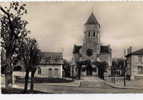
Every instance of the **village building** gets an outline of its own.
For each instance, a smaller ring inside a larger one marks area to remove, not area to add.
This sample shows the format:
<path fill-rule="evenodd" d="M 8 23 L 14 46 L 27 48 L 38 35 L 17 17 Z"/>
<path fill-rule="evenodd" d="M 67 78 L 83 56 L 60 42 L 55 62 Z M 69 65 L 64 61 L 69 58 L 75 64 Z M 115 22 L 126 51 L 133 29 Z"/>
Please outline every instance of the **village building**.
<path fill-rule="evenodd" d="M 143 48 L 135 51 L 133 53 L 132 48 L 131 46 L 127 51 L 128 51 L 126 56 L 127 60 L 127 70 L 126 74 L 130 77 L 131 80 L 139 79 L 143 79 Z"/>
<path fill-rule="evenodd" d="M 72 66 L 74 66 L 78 60 L 82 61 L 89 60 L 92 62 L 93 61 L 105 61 L 108 65 L 109 66 L 108 69 L 108 73 L 110 73 L 110 69 L 112 64 L 112 51 L 110 45 L 103 45 L 101 42 L 100 37 L 101 39 L 100 27 L 101 27 L 99 23 L 93 13 L 92 12 L 88 19 L 84 25 L 84 35 L 83 44 L 81 45 L 74 45 L 73 52 L 73 62 Z M 92 65 L 93 69 L 94 69 L 95 73 L 96 74 L 98 70 L 96 66 Z M 75 69 L 77 68 L 72 68 L 73 73 L 75 73 Z M 84 65 L 81 67 L 85 67 Z M 85 72 L 84 74 L 86 75 Z"/>
<path fill-rule="evenodd" d="M 63 72 L 63 54 L 60 52 L 41 52 L 41 60 L 38 66 L 38 71 L 37 69 L 36 75 L 41 76 L 39 77 L 52 78 L 62 78 Z"/>

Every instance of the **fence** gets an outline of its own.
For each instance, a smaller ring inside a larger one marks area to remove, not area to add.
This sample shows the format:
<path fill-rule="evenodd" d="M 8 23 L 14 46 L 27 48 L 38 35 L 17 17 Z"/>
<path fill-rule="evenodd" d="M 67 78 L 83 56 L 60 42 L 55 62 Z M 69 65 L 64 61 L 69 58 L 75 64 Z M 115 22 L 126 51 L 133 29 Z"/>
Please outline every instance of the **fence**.
<path fill-rule="evenodd" d="M 105 80 L 109 82 L 113 83 L 117 85 L 123 86 L 124 84 L 124 77 L 119 76 L 111 77 L 107 76 L 109 77 L 105 77 Z"/>

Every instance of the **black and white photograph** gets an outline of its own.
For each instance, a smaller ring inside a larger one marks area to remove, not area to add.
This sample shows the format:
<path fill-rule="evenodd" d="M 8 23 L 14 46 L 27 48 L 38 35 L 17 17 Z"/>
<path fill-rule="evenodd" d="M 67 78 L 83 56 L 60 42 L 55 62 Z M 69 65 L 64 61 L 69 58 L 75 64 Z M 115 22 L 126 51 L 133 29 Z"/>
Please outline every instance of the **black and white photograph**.
<path fill-rule="evenodd" d="M 143 94 L 143 2 L 98 2 L 100 1 L 92 2 L 74 2 L 65 2 L 67 1 L 59 2 L 45 1 L 19 2 L 17 1 L 5 2 L 0 1 L 0 35 L 1 67 L 0 66 L 1 72 L 0 76 L 1 84 L 1 94 L 125 94 L 136 93 Z"/>

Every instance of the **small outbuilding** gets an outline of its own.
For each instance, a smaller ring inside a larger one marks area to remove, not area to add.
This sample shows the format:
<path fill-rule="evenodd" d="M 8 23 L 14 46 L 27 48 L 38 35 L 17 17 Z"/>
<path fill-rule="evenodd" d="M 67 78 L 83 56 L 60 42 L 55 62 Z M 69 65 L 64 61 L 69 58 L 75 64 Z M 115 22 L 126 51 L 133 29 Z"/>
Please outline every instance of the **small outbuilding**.
<path fill-rule="evenodd" d="M 41 77 L 54 78 L 62 78 L 63 68 L 63 54 L 60 52 L 41 52 L 41 60 L 38 66 L 38 70 L 37 70 L 36 74 Z"/>

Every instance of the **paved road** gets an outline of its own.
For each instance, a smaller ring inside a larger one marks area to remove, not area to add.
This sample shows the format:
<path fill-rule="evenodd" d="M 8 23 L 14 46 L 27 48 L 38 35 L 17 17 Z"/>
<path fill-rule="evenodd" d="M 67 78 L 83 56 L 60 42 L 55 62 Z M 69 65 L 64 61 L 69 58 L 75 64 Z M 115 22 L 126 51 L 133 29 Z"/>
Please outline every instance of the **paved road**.
<path fill-rule="evenodd" d="M 68 83 L 68 86 L 67 83 L 62 83 L 60 86 L 58 82 L 57 84 L 59 85 L 53 85 L 53 83 L 35 83 L 34 89 L 38 91 L 50 93 L 143 93 L 143 89 L 122 89 L 109 87 L 93 88 L 79 87 L 79 85 L 75 85 L 78 83 Z M 127 84 L 131 87 L 134 86 L 138 86 L 143 87 L 143 80 L 141 81 L 133 81 Z M 16 86 L 20 87 L 18 88 L 22 88 L 24 87 L 23 84 L 16 84 Z"/>
<path fill-rule="evenodd" d="M 143 93 L 143 90 L 141 89 L 125 89 L 111 88 L 103 88 L 105 87 L 101 88 L 89 88 L 74 86 L 61 86 L 63 85 L 55 86 L 49 85 L 46 83 L 42 83 L 40 84 L 35 84 L 35 88 L 34 89 L 38 91 L 53 93 Z M 21 84 L 20 86 L 22 87 Z"/>

